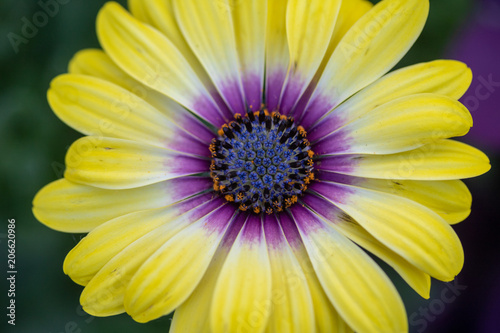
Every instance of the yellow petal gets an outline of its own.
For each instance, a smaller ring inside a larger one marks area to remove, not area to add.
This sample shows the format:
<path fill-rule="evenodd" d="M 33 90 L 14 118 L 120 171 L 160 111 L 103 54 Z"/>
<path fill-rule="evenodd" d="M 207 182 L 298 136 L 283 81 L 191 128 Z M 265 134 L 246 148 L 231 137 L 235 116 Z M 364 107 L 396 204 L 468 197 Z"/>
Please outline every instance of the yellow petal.
<path fill-rule="evenodd" d="M 61 179 L 48 184 L 38 192 L 33 201 L 33 211 L 36 218 L 41 222 L 49 227 L 63 232 L 80 233 L 88 232 L 103 223 L 112 219 L 132 212 L 161 207 L 170 202 L 175 202 L 211 188 L 212 180 L 208 178 L 196 177 L 182 177 L 176 179 L 168 180 L 147 186 L 124 190 L 107 190 L 85 185 L 73 183 L 65 179 Z"/>
<path fill-rule="evenodd" d="M 341 209 L 353 218 L 365 229 L 383 244 L 421 270 L 435 278 L 444 281 L 452 281 L 461 270 L 465 259 L 460 241 L 454 231 L 441 217 L 424 206 L 405 198 L 395 195 L 343 184 L 314 183 L 312 189 Z"/>
<path fill-rule="evenodd" d="M 311 295 L 305 275 L 298 261 L 288 243 L 275 216 L 264 216 L 264 227 L 268 248 L 272 277 L 272 285 L 271 312 L 266 331 L 270 333 L 277 332 L 288 332 L 292 333 L 313 332 L 315 326 L 314 309 Z"/>
<path fill-rule="evenodd" d="M 460 62 L 451 60 L 436 60 L 407 67 L 391 72 L 360 91 L 336 108 L 324 118 L 309 131 L 313 135 L 310 140 L 316 140 L 366 114 L 381 105 L 406 96 L 425 93 L 443 95 L 455 100 L 459 99 L 469 87 L 472 79 L 472 72 L 466 65 Z M 306 124 L 312 124 L 316 119 L 306 118 Z"/>
<path fill-rule="evenodd" d="M 323 63 L 325 67 L 329 60 L 335 49 L 340 41 L 355 23 L 373 7 L 373 4 L 367 0 L 350 0 L 346 1 L 342 1 L 334 31 Z"/>
<path fill-rule="evenodd" d="M 123 189 L 143 186 L 186 175 L 190 175 L 205 172 L 209 169 L 209 162 L 204 160 L 177 153 L 173 151 L 126 140 L 94 136 L 88 136 L 80 139 L 73 143 L 66 156 L 66 165 L 65 178 L 73 182 L 109 189 Z"/>
<path fill-rule="evenodd" d="M 174 13 L 172 0 L 151 0 L 147 1 L 135 0 L 128 0 L 128 7 L 132 15 L 136 18 L 144 22 L 162 32 L 179 50 L 189 61 L 191 57 L 196 58 L 189 47 L 177 23 Z"/>
<path fill-rule="evenodd" d="M 174 150 L 207 156 L 206 145 L 198 141 L 188 132 L 178 127 L 156 109 L 138 96 L 118 86 L 103 80 L 83 75 L 69 74 L 57 76 L 51 83 L 51 87 L 48 92 L 48 101 L 57 116 L 70 126 L 86 135 L 93 135 L 127 139 L 142 142 L 161 147 L 167 147 Z"/>
<path fill-rule="evenodd" d="M 433 94 L 420 94 L 401 98 L 378 107 L 369 113 L 354 121 L 315 144 L 315 153 L 328 155 L 340 152 L 345 153 L 380 154 L 392 154 L 417 148 L 427 143 L 450 137 L 466 135 L 472 125 L 472 118 L 468 110 L 460 103 L 447 97 Z"/>
<path fill-rule="evenodd" d="M 129 236 L 131 241 L 137 231 L 137 239 L 115 255 L 109 260 L 109 254 L 103 253 L 102 262 L 105 264 L 86 286 L 82 293 L 80 301 L 84 310 L 88 313 L 95 316 L 108 316 L 124 312 L 124 296 L 131 279 L 144 262 L 166 242 L 188 226 L 201 218 L 209 212 L 204 209 L 200 210 L 196 209 L 171 220 L 166 220 L 160 217 L 161 213 L 159 210 L 156 216 L 153 214 L 154 219 L 159 218 L 158 223 L 164 222 L 159 227 L 143 235 L 135 229 Z M 99 253 L 96 259 L 94 260 L 99 260 Z M 142 221 L 135 220 L 137 223 Z"/>
<path fill-rule="evenodd" d="M 243 96 L 238 55 L 236 51 L 235 29 L 232 18 L 232 1 L 227 0 L 211 1 L 173 0 L 176 17 L 182 32 L 191 48 L 198 58 L 216 86 L 222 97 L 233 112 L 243 114 L 246 110 Z"/>
<path fill-rule="evenodd" d="M 292 208 L 293 216 L 315 271 L 329 299 L 343 318 L 355 331 L 366 332 L 406 332 L 408 328 L 405 310 L 400 297 L 392 283 L 378 265 L 362 250 L 324 221 L 303 207 L 296 205 Z"/>
<path fill-rule="evenodd" d="M 179 104 L 166 96 L 150 88 L 134 79 L 123 71 L 112 61 L 108 55 L 101 50 L 93 49 L 87 49 L 77 52 L 70 62 L 68 71 L 72 74 L 81 74 L 91 76 L 102 79 L 121 87 L 142 99 L 162 113 L 168 119 L 179 127 L 189 130 L 190 133 L 205 142 L 210 142 L 213 137 L 213 133 L 195 117 L 183 107 Z"/>
<path fill-rule="evenodd" d="M 262 102 L 262 88 L 264 84 L 265 54 L 266 38 L 266 28 L 268 0 L 243 1 L 239 0 L 230 0 L 229 5 L 231 10 L 236 42 L 236 48 L 239 58 L 243 88 L 245 93 L 246 103 L 252 110 L 259 110 Z"/>
<path fill-rule="evenodd" d="M 204 217 L 188 226 L 161 246 L 141 267 L 135 274 L 127 288 L 124 301 L 125 309 L 136 321 L 144 323 L 171 312 L 189 297 L 203 276 L 220 242 L 226 231 L 235 212 L 235 207 L 227 205 L 211 214 Z"/>
<path fill-rule="evenodd" d="M 132 243 L 148 233 L 174 220 L 183 214 L 193 209 L 197 209 L 199 211 L 192 211 L 185 216 L 183 221 L 189 221 L 186 216 L 190 216 L 193 220 L 195 213 L 199 215 L 201 211 L 213 210 L 222 204 L 223 200 L 214 201 L 210 202 L 210 195 L 206 194 L 183 202 L 164 207 L 133 212 L 129 214 L 120 216 L 105 223 L 94 229 L 71 250 L 66 257 L 63 268 L 65 273 L 70 276 L 72 280 L 81 285 L 86 285 L 97 272 L 115 256 Z"/>
<path fill-rule="evenodd" d="M 322 198 L 312 195 L 302 198 L 303 202 L 316 212 L 316 214 L 320 215 L 330 222 L 332 227 L 365 249 L 380 258 L 393 268 L 419 295 L 427 299 L 429 298 L 430 288 L 430 276 L 418 269 L 393 251 L 388 248 L 376 239 L 356 222 L 353 218 L 339 210 L 339 209 Z"/>
<path fill-rule="evenodd" d="M 245 225 L 235 241 L 222 268 L 215 287 L 210 312 L 210 326 L 213 332 L 236 332 L 240 331 L 255 332 L 263 332 L 267 324 L 270 312 L 272 293 L 271 270 L 263 227 L 259 215 L 250 215 Z"/>
<path fill-rule="evenodd" d="M 386 0 L 380 2 L 357 21 L 345 35 L 338 45 L 330 59 L 304 113 L 309 114 L 309 110 L 320 117 L 325 114 L 353 94 L 376 80 L 390 70 L 404 55 L 412 45 L 422 30 L 427 17 L 429 6 L 428 0 Z"/>
<path fill-rule="evenodd" d="M 287 240 L 305 275 L 305 282 L 307 283 L 312 299 L 314 309 L 316 332 L 353 332 L 352 330 L 339 315 L 328 298 L 318 278 L 301 238 L 295 222 L 286 214 L 280 214 L 279 219 L 280 225 Z"/>
<path fill-rule="evenodd" d="M 142 85 L 120 69 L 110 58 L 105 52 L 99 49 L 84 49 L 77 52 L 70 61 L 68 67 L 68 72 L 71 74 L 79 74 L 97 77 L 118 85 L 130 91 L 130 90 L 125 87 L 132 87 L 133 84 L 138 84 Z"/>
<path fill-rule="evenodd" d="M 340 183 L 362 187 L 393 194 L 407 198 L 421 204 L 434 211 L 450 224 L 454 224 L 462 221 L 470 214 L 471 208 L 472 196 L 464 183 L 459 180 L 446 180 L 440 181 L 422 180 L 378 179 L 358 177 L 354 177 L 331 172 L 320 171 L 317 178 L 324 182 Z"/>
<path fill-rule="evenodd" d="M 268 12 L 266 36 L 266 54 L 265 58 L 266 70 L 265 98 L 266 104 L 269 110 L 276 110 L 280 100 L 282 88 L 286 78 L 290 57 L 288 45 L 286 25 L 286 16 L 288 0 L 274 0 L 268 2 Z"/>
<path fill-rule="evenodd" d="M 350 155 L 330 157 L 321 160 L 316 166 L 321 169 L 362 177 L 387 179 L 436 180 L 448 180 L 474 177 L 485 173 L 491 168 L 488 157 L 477 149 L 463 143 L 451 140 L 442 140 L 422 146 L 417 149 L 397 154 L 383 155 Z"/>
<path fill-rule="evenodd" d="M 187 41 L 182 31 L 175 14 L 174 0 L 154 0 L 150 1 L 134 0 L 129 0 L 129 7 L 133 15 L 140 20 L 155 28 L 170 40 L 187 61 L 205 87 L 212 98 L 216 103 L 224 115 L 232 119 L 232 114 L 231 112 L 217 91 L 212 80 L 200 61 Z"/>
<path fill-rule="evenodd" d="M 369 179 L 365 178 L 359 182 L 359 186 L 394 194 L 404 197 L 419 203 L 431 209 L 442 217 L 447 223 L 454 224 L 463 221 L 470 213 L 471 209 L 472 197 L 466 185 L 461 180 L 431 181 L 395 180 L 391 180 Z"/>
<path fill-rule="evenodd" d="M 280 105 L 280 111 L 283 115 L 289 113 L 305 90 L 317 71 L 323 59 L 333 32 L 340 7 L 341 1 L 335 0 L 326 1 L 322 0 L 288 0 L 286 23 L 288 41 L 290 56 L 290 64 L 285 85 L 283 88 Z"/>
<path fill-rule="evenodd" d="M 176 309 L 170 329 L 172 333 L 196 332 L 205 333 L 211 333 L 210 326 L 210 313 L 206 309 L 210 309 L 216 284 L 221 270 L 225 262 L 229 252 L 247 217 L 245 214 L 239 214 L 231 224 L 221 244 L 214 255 L 213 259 L 210 263 L 205 274 L 200 282 L 189 298 Z M 193 316 L 193 312 L 198 315 Z"/>
<path fill-rule="evenodd" d="M 108 2 L 99 12 L 97 20 L 97 31 L 100 42 L 106 52 L 120 68 L 135 79 L 149 87 L 162 93 L 191 110 L 209 122 L 218 127 L 226 121 L 200 79 L 180 52 L 164 35 L 134 18 L 119 5 L 114 2 Z"/>
<path fill-rule="evenodd" d="M 304 112 L 308 102 L 322 75 L 324 70 L 337 46 L 342 38 L 352 26 L 357 21 L 373 7 L 373 4 L 366 0 L 351 0 L 347 1 L 342 1 L 333 33 L 324 57 L 314 77 L 292 112 L 295 119 L 308 128 L 317 120 L 317 115 L 312 113 L 311 110 L 305 116 Z"/>
<path fill-rule="evenodd" d="M 179 27 L 174 14 L 173 1 L 171 0 L 150 0 L 146 1 L 140 0 L 128 0 L 128 7 L 133 16 L 155 28 L 166 36 L 175 46 L 189 63 L 192 68 L 203 83 L 208 87 L 209 78 L 207 74 L 186 41 Z"/>
<path fill-rule="evenodd" d="M 143 99 L 155 107 L 174 123 L 175 121 L 186 113 L 183 107 L 166 96 L 150 88 L 133 78 L 116 65 L 104 51 L 97 49 L 85 49 L 76 53 L 70 61 L 68 70 L 70 74 L 79 74 L 86 75 L 102 79 L 121 87 Z"/>

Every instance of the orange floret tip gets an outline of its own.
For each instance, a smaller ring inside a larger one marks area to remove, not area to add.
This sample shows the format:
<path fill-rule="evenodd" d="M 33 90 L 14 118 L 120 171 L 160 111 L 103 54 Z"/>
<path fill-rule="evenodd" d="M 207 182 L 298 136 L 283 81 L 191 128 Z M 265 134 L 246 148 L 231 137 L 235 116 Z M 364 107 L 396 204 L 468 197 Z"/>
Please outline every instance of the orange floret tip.
<path fill-rule="evenodd" d="M 303 126 L 299 126 L 298 125 L 297 130 L 301 135 L 306 136 L 307 134 L 307 133 L 304 128 Z"/>

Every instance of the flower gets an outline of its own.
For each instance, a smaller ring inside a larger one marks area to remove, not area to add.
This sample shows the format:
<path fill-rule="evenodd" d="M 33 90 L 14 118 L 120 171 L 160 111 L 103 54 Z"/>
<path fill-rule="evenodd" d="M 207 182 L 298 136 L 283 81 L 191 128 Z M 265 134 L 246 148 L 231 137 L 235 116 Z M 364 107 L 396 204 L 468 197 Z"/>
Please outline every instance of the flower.
<path fill-rule="evenodd" d="M 46 186 L 34 198 L 34 214 L 41 222 L 58 231 L 89 233 L 66 257 L 63 271 L 84 288 L 81 298 L 83 309 L 94 316 L 107 316 L 126 312 L 139 322 L 146 322 L 175 311 L 172 327 L 173 332 L 334 332 L 342 330 L 364 332 L 400 332 L 409 330 L 402 299 L 385 273 L 362 249 L 367 250 L 389 264 L 421 296 L 429 298 L 430 277 L 449 282 L 462 270 L 464 250 L 450 225 L 464 220 L 470 212 L 471 195 L 459 179 L 476 176 L 490 169 L 488 158 L 477 149 L 448 138 L 465 135 L 472 125 L 471 113 L 458 101 L 471 83 L 471 72 L 463 63 L 443 60 L 419 64 L 386 74 L 401 58 L 420 34 L 428 13 L 428 0 L 384 0 L 374 6 L 363 0 L 148 1 L 132 0 L 129 5 L 132 15 L 114 2 L 106 4 L 97 17 L 97 32 L 103 50 L 82 50 L 70 61 L 69 72 L 54 79 L 47 95 L 52 109 L 65 123 L 86 135 L 72 144 L 67 154 L 65 177 Z"/>

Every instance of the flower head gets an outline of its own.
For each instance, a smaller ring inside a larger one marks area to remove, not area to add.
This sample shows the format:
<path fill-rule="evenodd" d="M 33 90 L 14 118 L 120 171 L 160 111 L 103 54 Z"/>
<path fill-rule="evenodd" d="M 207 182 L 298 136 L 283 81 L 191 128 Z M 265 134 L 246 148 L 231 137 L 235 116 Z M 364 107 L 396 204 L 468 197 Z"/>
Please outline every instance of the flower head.
<path fill-rule="evenodd" d="M 34 199 L 34 214 L 43 224 L 60 231 L 90 233 L 67 255 L 63 271 L 84 287 L 80 302 L 91 315 L 106 316 L 127 312 L 138 322 L 146 322 L 175 311 L 172 327 L 174 332 L 334 332 L 342 330 L 364 332 L 401 332 L 409 329 L 403 303 L 393 284 L 364 249 L 388 263 L 421 296 L 429 298 L 430 277 L 449 282 L 462 270 L 464 250 L 450 225 L 464 220 L 470 212 L 471 195 L 459 179 L 476 176 L 490 169 L 488 158 L 475 148 L 448 138 L 465 135 L 473 124 L 469 111 L 457 101 L 471 84 L 471 72 L 463 63 L 442 60 L 419 64 L 386 74 L 405 54 L 421 31 L 428 13 L 428 0 L 385 0 L 374 6 L 363 0 L 206 0 L 175 0 L 151 1 L 129 0 L 130 13 L 114 2 L 107 3 L 97 17 L 97 32 L 103 50 L 82 50 L 70 61 L 69 72 L 54 79 L 48 94 L 49 104 L 62 121 L 86 135 L 69 147 L 64 178 L 45 186 Z"/>

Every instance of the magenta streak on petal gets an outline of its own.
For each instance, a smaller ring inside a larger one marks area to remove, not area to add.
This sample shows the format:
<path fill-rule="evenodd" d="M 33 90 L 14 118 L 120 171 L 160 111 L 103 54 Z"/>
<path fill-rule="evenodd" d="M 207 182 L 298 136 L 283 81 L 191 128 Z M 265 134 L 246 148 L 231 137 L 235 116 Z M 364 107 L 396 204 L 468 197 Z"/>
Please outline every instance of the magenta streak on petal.
<path fill-rule="evenodd" d="M 209 232 L 210 234 L 215 233 L 224 233 L 226 229 L 227 229 L 229 225 L 231 220 L 236 213 L 236 209 L 233 205 L 229 204 L 225 204 L 213 212 L 206 218 L 203 228 Z"/>
<path fill-rule="evenodd" d="M 233 114 L 230 109 L 229 107 L 221 96 L 218 91 L 213 88 L 213 91 L 209 92 L 221 112 L 224 118 L 226 123 L 231 119 L 233 118 Z"/>
<path fill-rule="evenodd" d="M 278 249 L 282 248 L 285 244 L 284 245 L 284 240 L 281 228 L 277 220 L 275 215 L 269 215 L 265 214 L 264 217 L 264 229 L 266 241 L 269 247 L 273 248 Z"/>
<path fill-rule="evenodd" d="M 178 133 L 171 133 L 171 138 L 166 143 L 166 148 L 181 152 L 200 156 L 210 158 L 210 153 L 208 148 L 208 144 L 204 144 L 197 140 L 191 136 L 184 132 L 179 131 Z"/>
<path fill-rule="evenodd" d="M 212 188 L 213 182 L 210 177 L 201 177 L 195 176 L 193 177 L 187 176 L 166 181 L 166 190 L 170 191 L 168 192 L 169 196 L 171 196 L 173 200 L 178 201 L 204 191 L 208 190 Z M 205 200 L 209 200 L 213 193 L 210 193 Z"/>
<path fill-rule="evenodd" d="M 303 119 L 301 120 L 301 124 L 305 129 L 310 128 L 323 116 L 339 104 L 335 100 L 334 102 L 332 96 L 328 97 L 319 95 L 321 96 L 315 96 L 309 100 L 309 103 L 305 109 Z M 334 92 L 332 92 L 332 95 L 335 96 Z"/>
<path fill-rule="evenodd" d="M 301 238 L 295 222 L 288 214 L 284 213 L 279 215 L 279 222 L 287 241 L 291 246 L 296 248 L 299 247 L 303 247 Z"/>
<path fill-rule="evenodd" d="M 179 212 L 179 215 L 187 212 L 195 208 L 199 211 L 199 218 L 207 214 L 216 208 L 220 206 L 225 203 L 225 199 L 219 198 L 213 199 L 213 193 L 204 193 L 206 194 L 201 194 L 177 203 L 175 205 Z M 176 194 L 177 197 L 173 200 L 181 200 L 185 198 L 194 194 L 196 192 L 192 191 L 188 195 Z M 182 183 L 183 179 L 185 183 L 185 178 L 179 178 L 179 183 Z"/>
<path fill-rule="evenodd" d="M 261 76 L 256 74 L 245 74 L 243 77 L 243 88 L 245 93 L 245 97 L 246 105 L 253 111 L 257 111 L 261 108 L 262 100 L 263 91 L 262 93 L 263 85 Z"/>
<path fill-rule="evenodd" d="M 198 220 L 226 203 L 226 201 L 222 198 L 212 198 L 213 193 L 205 193 L 207 194 L 199 195 L 184 201 L 178 204 L 178 209 L 179 215 L 186 213 L 184 217 L 191 223 L 192 223 Z"/>
<path fill-rule="evenodd" d="M 313 80 L 302 95 L 292 111 L 292 116 L 294 117 L 298 124 L 302 124 L 302 120 L 304 116 L 308 116 L 305 114 L 305 110 L 314 91 L 316 87 L 317 83 L 314 79 Z"/>
<path fill-rule="evenodd" d="M 192 115 L 185 115 L 178 121 L 177 125 L 198 140 L 203 143 L 209 144 L 214 136 L 214 132 L 211 131 L 206 125 L 202 123 Z"/>
<path fill-rule="evenodd" d="M 242 230 L 241 236 L 243 241 L 251 246 L 259 243 L 263 241 L 262 224 L 261 216 L 254 214 L 250 214 L 248 219 L 245 224 Z"/>
<path fill-rule="evenodd" d="M 229 80 L 226 80 L 222 85 L 218 87 L 221 95 L 223 99 L 229 107 L 233 114 L 238 113 L 245 114 L 246 110 L 239 82 L 233 79 Z"/>
<path fill-rule="evenodd" d="M 330 201 L 344 204 L 347 203 L 349 197 L 354 190 L 338 184 L 323 182 L 315 182 L 308 188 L 311 190 L 316 192 L 324 197 Z"/>
<path fill-rule="evenodd" d="M 210 123 L 217 128 L 220 128 L 223 124 L 227 122 L 225 118 L 219 108 L 214 101 L 210 98 L 206 96 L 201 96 L 196 98 L 193 104 L 192 108 L 195 113 L 206 121 Z"/>
<path fill-rule="evenodd" d="M 332 155 L 341 153 L 345 153 L 349 151 L 352 140 L 348 135 L 348 134 L 341 130 L 335 132 L 318 142 L 313 143 L 312 148 L 315 153 L 319 155 Z"/>
<path fill-rule="evenodd" d="M 304 82 L 296 79 L 289 79 L 286 84 L 283 91 L 280 101 L 279 106 L 279 113 L 286 115 L 290 114 L 292 110 L 298 102 L 304 91 L 306 87 Z"/>
<path fill-rule="evenodd" d="M 312 142 L 319 140 L 339 129 L 342 125 L 346 124 L 335 114 L 335 111 L 334 111 L 328 115 L 319 122 L 314 125 L 313 127 L 308 130 L 308 139 Z"/>
<path fill-rule="evenodd" d="M 227 251 L 231 248 L 235 240 L 243 227 L 245 223 L 248 218 L 249 214 L 237 211 L 231 222 L 229 227 L 225 234 L 225 235 L 220 247 L 224 247 Z"/>
<path fill-rule="evenodd" d="M 318 217 L 312 212 L 308 208 L 303 207 L 299 204 L 293 206 L 290 210 L 293 216 L 294 221 L 298 229 L 299 229 L 305 234 L 316 231 L 323 228 L 322 224 Z"/>
<path fill-rule="evenodd" d="M 277 110 L 281 95 L 281 93 L 286 76 L 286 71 L 277 70 L 268 74 L 266 78 L 266 93 L 265 97 L 266 99 L 265 103 L 269 111 L 273 111 Z"/>
<path fill-rule="evenodd" d="M 327 171 L 318 171 L 318 179 L 323 182 L 338 183 L 350 185 L 355 185 L 359 184 L 362 178 L 355 177 L 341 174 Z"/>
<path fill-rule="evenodd" d="M 355 170 L 356 166 L 361 158 L 361 155 L 340 155 L 338 156 L 331 156 L 325 157 L 315 162 L 315 167 L 320 170 L 324 170 L 343 173 L 351 174 Z"/>
<path fill-rule="evenodd" d="M 204 159 L 183 155 L 177 155 L 173 160 L 173 161 L 169 159 L 168 165 L 165 165 L 165 169 L 172 173 L 177 173 L 180 175 L 187 175 L 199 173 L 203 173 L 208 171 L 210 167 L 210 162 L 208 159 Z"/>
<path fill-rule="evenodd" d="M 334 223 L 338 223 L 338 218 L 342 212 L 339 208 L 335 206 L 326 200 L 313 194 L 302 197 L 302 201 L 314 211 L 318 214 L 322 216 L 328 221 Z"/>

